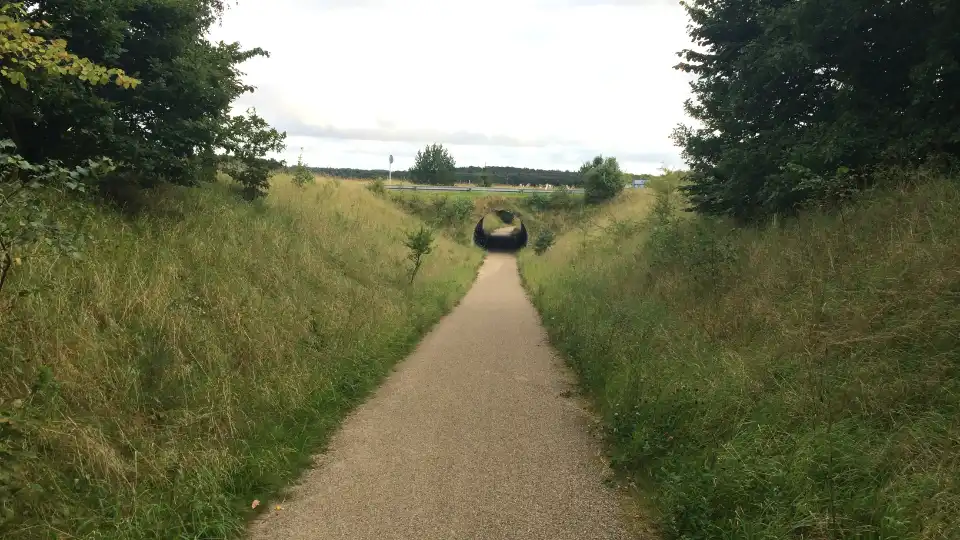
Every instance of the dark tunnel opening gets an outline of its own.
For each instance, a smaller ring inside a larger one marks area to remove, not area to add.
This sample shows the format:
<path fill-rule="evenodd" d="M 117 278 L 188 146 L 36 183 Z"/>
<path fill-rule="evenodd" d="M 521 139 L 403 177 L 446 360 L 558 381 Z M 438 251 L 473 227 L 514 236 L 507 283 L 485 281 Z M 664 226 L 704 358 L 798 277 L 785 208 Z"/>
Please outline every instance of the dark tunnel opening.
<path fill-rule="evenodd" d="M 527 246 L 528 238 L 528 233 L 521 219 L 520 226 L 512 229 L 512 231 L 504 233 L 500 232 L 487 233 L 484 229 L 484 218 L 481 218 L 475 227 L 474 236 L 474 243 L 478 246 L 488 251 L 509 252 L 515 252 Z M 507 223 L 511 223 L 516 216 L 511 211 L 500 210 L 494 211 Z M 503 218 L 509 215 L 508 220 Z"/>

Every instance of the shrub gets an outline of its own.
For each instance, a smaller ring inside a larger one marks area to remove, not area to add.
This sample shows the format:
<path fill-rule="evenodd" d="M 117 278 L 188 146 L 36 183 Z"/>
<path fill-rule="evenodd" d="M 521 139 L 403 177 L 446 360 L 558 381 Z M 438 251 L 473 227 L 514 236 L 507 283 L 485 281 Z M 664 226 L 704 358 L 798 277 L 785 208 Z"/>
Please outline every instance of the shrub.
<path fill-rule="evenodd" d="M 555 243 L 555 235 L 550 229 L 542 229 L 538 234 L 534 244 L 534 251 L 538 256 L 543 254 Z"/>
<path fill-rule="evenodd" d="M 408 233 L 404 244 L 409 250 L 408 258 L 412 263 L 412 267 L 410 273 L 410 283 L 413 282 L 423 262 L 423 257 L 432 252 L 433 250 L 434 235 L 431 230 L 421 226 L 418 231 Z"/>
<path fill-rule="evenodd" d="M 382 178 L 378 178 L 371 183 L 366 187 L 373 193 L 378 195 L 382 195 L 386 193 L 386 187 L 384 182 Z"/>
<path fill-rule="evenodd" d="M 298 158 L 297 164 L 294 168 L 292 180 L 295 185 L 302 188 L 309 184 L 315 183 L 315 179 L 313 175 L 303 163 L 302 154 L 302 147 L 301 152 Z"/>
<path fill-rule="evenodd" d="M 533 193 L 526 198 L 526 205 L 531 209 L 537 211 L 542 211 L 548 209 L 550 206 L 550 199 L 540 193 Z"/>
<path fill-rule="evenodd" d="M 553 208 L 560 209 L 566 209 L 572 207 L 574 204 L 574 200 L 569 190 L 566 186 L 562 185 L 554 189 L 550 198 L 550 204 Z"/>
<path fill-rule="evenodd" d="M 596 204 L 613 198 L 623 191 L 625 184 L 624 175 L 616 159 L 612 157 L 604 158 L 598 155 L 593 161 L 584 163 L 579 172 L 583 180 L 586 200 L 589 204 Z"/>

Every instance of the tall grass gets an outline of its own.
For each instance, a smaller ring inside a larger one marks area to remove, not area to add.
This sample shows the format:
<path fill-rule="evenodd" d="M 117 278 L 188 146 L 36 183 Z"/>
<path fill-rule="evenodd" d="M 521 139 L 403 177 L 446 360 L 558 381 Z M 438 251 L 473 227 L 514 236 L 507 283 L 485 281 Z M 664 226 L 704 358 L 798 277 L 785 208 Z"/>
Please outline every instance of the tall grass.
<path fill-rule="evenodd" d="M 464 245 L 472 243 L 474 228 L 480 219 L 484 219 L 484 229 L 490 232 L 504 225 L 495 214 L 495 210 L 509 210 L 515 214 L 531 234 L 543 229 L 559 232 L 586 222 L 589 217 L 597 213 L 597 208 L 584 205 L 582 196 L 567 195 L 562 206 L 550 206 L 550 196 L 538 194 L 539 201 L 546 203 L 546 207 L 530 203 L 535 199 L 533 195 L 503 194 L 478 194 L 474 192 L 404 192 L 388 192 L 388 199 L 406 211 L 423 219 Z"/>
<path fill-rule="evenodd" d="M 402 236 L 422 223 L 358 186 L 324 181 L 300 190 L 283 177 L 274 179 L 269 198 L 255 205 L 239 200 L 225 184 L 157 193 L 152 210 L 132 221 L 104 211 L 90 225 L 95 240 L 84 261 L 33 260 L 17 270 L 10 292 L 37 290 L 16 300 L 14 307 L 0 314 L 0 538 L 226 538 L 240 535 L 254 499 L 267 499 L 294 479 L 342 419 L 414 345 L 420 336 L 467 291 L 480 260 L 480 253 L 441 238 L 410 285 Z"/>
<path fill-rule="evenodd" d="M 544 257 L 521 254 L 522 271 L 555 344 L 563 350 L 596 401 L 608 433 L 615 465 L 651 496 L 661 512 L 660 524 L 665 539 L 778 539 L 789 538 L 960 539 L 960 185 L 943 178 L 876 192 L 838 213 L 814 212 L 754 231 L 679 213 L 677 194 L 668 188 L 658 197 L 633 195 L 614 206 L 603 224 L 565 234 Z"/>

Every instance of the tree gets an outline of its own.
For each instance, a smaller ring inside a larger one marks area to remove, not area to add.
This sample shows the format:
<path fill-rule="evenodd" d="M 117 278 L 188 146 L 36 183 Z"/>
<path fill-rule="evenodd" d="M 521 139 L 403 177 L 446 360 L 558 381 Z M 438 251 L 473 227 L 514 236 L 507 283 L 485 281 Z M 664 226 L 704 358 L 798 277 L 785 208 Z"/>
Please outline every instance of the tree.
<path fill-rule="evenodd" d="M 594 204 L 611 199 L 623 191 L 625 184 L 625 176 L 620 167 L 616 158 L 597 156 L 592 161 L 584 163 L 579 172 L 583 180 L 586 203 Z"/>
<path fill-rule="evenodd" d="M 431 230 L 421 226 L 418 231 L 411 231 L 407 233 L 404 245 L 409 249 L 408 258 L 412 264 L 410 272 L 410 282 L 412 284 L 422 264 L 424 257 L 433 251 L 434 234 Z"/>
<path fill-rule="evenodd" d="M 240 159 L 255 178 L 269 165 L 252 161 L 266 156 L 254 153 L 256 148 L 277 148 L 285 135 L 249 117 L 238 121 L 229 114 L 232 101 L 254 88 L 242 82 L 238 65 L 251 58 L 268 54 L 260 49 L 243 50 L 238 43 L 212 43 L 204 35 L 225 9 L 222 0 L 99 0 L 95 2 L 63 0 L 28 0 L 24 2 L 24 20 L 31 26 L 31 35 L 54 43 L 67 38 L 74 53 L 93 62 L 116 66 L 115 80 L 123 82 L 122 73 L 129 73 L 141 81 L 136 92 L 125 92 L 122 86 L 108 85 L 91 88 L 74 79 L 52 79 L 45 73 L 34 72 L 23 74 L 32 91 L 23 91 L 21 81 L 0 80 L 3 98 L 0 102 L 0 137 L 13 139 L 28 162 L 42 162 L 52 158 L 72 167 L 97 154 L 111 158 L 117 163 L 123 182 L 141 184 L 162 181 L 187 184 L 211 178 L 227 145 L 241 143 L 246 149 Z M 262 144 L 267 138 L 279 144 Z M 51 24 L 36 27 L 43 20 Z"/>
<path fill-rule="evenodd" d="M 306 185 L 314 182 L 314 176 L 303 163 L 302 152 L 302 147 L 301 150 L 297 164 L 294 168 L 293 177 L 293 183 L 301 188 L 306 186 Z"/>
<path fill-rule="evenodd" d="M 907 2 L 783 0 L 689 0 L 685 5 L 691 19 L 690 34 L 700 50 L 685 50 L 678 68 L 696 76 L 692 84 L 694 98 L 685 105 L 689 115 L 700 123 L 699 127 L 682 126 L 673 134 L 691 168 L 690 184 L 685 188 L 695 209 L 702 213 L 732 216 L 742 221 L 760 220 L 777 213 L 793 213 L 805 206 L 838 198 L 863 185 L 877 168 L 887 165 L 917 166 L 929 157 L 945 156 L 954 159 L 960 155 L 960 115 L 955 96 L 960 94 L 960 65 L 954 53 L 960 45 L 954 22 L 960 19 L 960 3 L 940 0 L 919 0 Z"/>
<path fill-rule="evenodd" d="M 434 185 L 452 185 L 456 183 L 456 163 L 446 148 L 439 144 L 432 144 L 417 152 L 414 165 L 410 170 L 410 174 L 413 179 L 420 183 Z"/>
<path fill-rule="evenodd" d="M 282 167 L 283 163 L 262 158 L 270 152 L 281 152 L 284 148 L 283 142 L 285 135 L 272 128 L 252 108 L 247 110 L 246 116 L 231 117 L 219 131 L 220 138 L 217 145 L 226 151 L 221 158 L 224 164 L 224 169 L 239 183 L 243 186 L 244 194 L 250 199 L 264 196 L 269 186 L 269 174 Z"/>
<path fill-rule="evenodd" d="M 33 164 L 18 153 L 16 141 L 0 138 L 0 289 L 1 293 L 12 267 L 21 265 L 33 246 L 39 243 L 50 245 L 71 256 L 77 256 L 82 235 L 75 227 L 66 226 L 60 213 L 69 214 L 82 213 L 83 205 L 79 205 L 70 212 L 62 212 L 68 201 L 56 207 L 51 201 L 51 192 L 70 192 L 81 195 L 86 192 L 85 181 L 112 172 L 114 165 L 109 159 L 90 159 L 70 171 L 52 159 L 42 164 Z M 8 4 L 0 7 L 0 77 L 0 99 L 6 99 L 11 85 L 24 92 L 36 91 L 31 85 L 37 72 L 43 73 L 50 81 L 60 77 L 72 77 L 89 85 L 99 85 L 111 82 L 124 89 L 136 88 L 140 81 L 125 74 L 123 70 L 102 66 L 68 51 L 64 40 L 49 40 L 34 33 L 51 27 L 46 21 L 28 22 L 24 20 L 27 13 L 22 4 Z"/>

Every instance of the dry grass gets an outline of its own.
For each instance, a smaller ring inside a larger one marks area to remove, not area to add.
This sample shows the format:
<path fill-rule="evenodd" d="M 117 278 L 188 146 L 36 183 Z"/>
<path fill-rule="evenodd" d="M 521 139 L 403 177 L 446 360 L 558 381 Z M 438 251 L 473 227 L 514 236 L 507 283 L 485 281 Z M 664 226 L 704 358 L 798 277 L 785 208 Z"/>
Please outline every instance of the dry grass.
<path fill-rule="evenodd" d="M 0 534 L 4 538 L 134 538 L 225 538 L 241 533 L 253 499 L 264 500 L 295 478 L 341 419 L 468 289 L 482 255 L 441 237 L 412 286 L 407 286 L 403 233 L 421 223 L 358 185 L 323 181 L 302 191 L 280 176 L 265 201 L 253 204 L 239 200 L 226 184 L 166 191 L 147 214 L 131 221 L 104 211 L 88 226 L 95 240 L 83 262 L 37 259 L 19 268 L 8 294 L 33 290 L 0 316 L 0 417 L 13 423 L 0 422 Z"/>
<path fill-rule="evenodd" d="M 735 229 L 725 223 L 672 213 L 668 219 L 645 222 L 655 201 L 635 195 L 614 205 L 609 214 L 634 215 L 634 222 L 608 217 L 606 225 L 570 231 L 542 258 L 526 252 L 521 257 L 524 275 L 556 345 L 565 351 L 603 413 L 616 466 L 649 489 L 663 514 L 662 527 L 665 538 L 783 538 L 960 539 L 960 211 L 960 189 L 954 180 L 930 178 L 917 185 L 879 191 L 836 214 L 811 212 L 797 219 L 754 230 Z"/>

